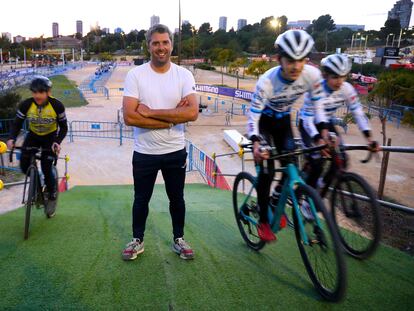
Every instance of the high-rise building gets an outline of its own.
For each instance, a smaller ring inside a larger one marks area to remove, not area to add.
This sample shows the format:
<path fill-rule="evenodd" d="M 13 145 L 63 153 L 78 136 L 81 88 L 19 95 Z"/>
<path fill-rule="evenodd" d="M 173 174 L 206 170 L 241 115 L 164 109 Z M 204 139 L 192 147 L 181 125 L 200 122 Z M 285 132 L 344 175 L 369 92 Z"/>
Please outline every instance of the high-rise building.
<path fill-rule="evenodd" d="M 102 27 L 102 32 L 106 34 L 109 34 L 110 33 L 110 29 L 106 27 L 104 27 L 103 29 Z"/>
<path fill-rule="evenodd" d="M 26 37 L 24 37 L 20 35 L 13 37 L 13 42 L 16 43 L 23 43 L 21 42 L 26 41 Z"/>
<path fill-rule="evenodd" d="M 1 35 L 3 37 L 9 38 L 8 39 L 11 43 L 12 39 L 12 37 L 11 33 L 7 32 L 2 32 Z"/>
<path fill-rule="evenodd" d="M 336 24 L 335 27 L 336 30 L 339 30 L 343 28 L 348 28 L 354 31 L 364 31 L 365 29 L 365 25 L 349 24 Z"/>
<path fill-rule="evenodd" d="M 122 28 L 118 27 L 114 29 L 114 33 L 116 34 L 120 33 L 124 33 L 123 32 Z"/>
<path fill-rule="evenodd" d="M 77 20 L 79 21 L 76 21 L 76 33 L 79 33 L 82 37 L 83 35 L 83 22 L 81 20 Z"/>
<path fill-rule="evenodd" d="M 150 23 L 150 27 L 154 26 L 155 25 L 160 23 L 160 17 L 158 16 L 153 15 L 152 17 L 151 15 Z"/>
<path fill-rule="evenodd" d="M 398 19 L 402 28 L 407 28 L 409 27 L 412 10 L 413 2 L 410 0 L 400 0 L 395 3 L 393 7 L 388 13 L 388 19 Z"/>
<path fill-rule="evenodd" d="M 290 29 L 300 29 L 305 30 L 311 23 L 311 21 L 309 20 L 300 20 L 296 21 L 291 21 L 287 23 L 287 28 Z"/>
<path fill-rule="evenodd" d="M 239 19 L 238 21 L 237 28 L 238 32 L 240 30 L 247 25 L 247 20 L 245 19 Z"/>
<path fill-rule="evenodd" d="M 54 37 L 58 37 L 59 35 L 59 27 L 58 23 L 54 22 L 52 25 L 52 36 Z"/>
<path fill-rule="evenodd" d="M 227 31 L 227 17 L 223 16 L 222 15 L 219 19 L 219 29 L 226 31 Z"/>
<path fill-rule="evenodd" d="M 182 25 L 186 25 L 190 23 L 188 20 L 183 20 L 182 23 Z"/>

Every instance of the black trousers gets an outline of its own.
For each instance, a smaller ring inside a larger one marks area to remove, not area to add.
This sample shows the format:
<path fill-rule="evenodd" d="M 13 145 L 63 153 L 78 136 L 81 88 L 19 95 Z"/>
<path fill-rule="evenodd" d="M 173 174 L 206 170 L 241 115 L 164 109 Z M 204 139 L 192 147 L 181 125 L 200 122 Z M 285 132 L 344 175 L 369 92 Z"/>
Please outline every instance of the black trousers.
<path fill-rule="evenodd" d="M 52 149 L 51 149 L 56 137 L 56 132 L 43 136 L 37 135 L 31 132 L 29 132 L 23 144 L 23 147 L 40 147 L 45 150 L 43 150 L 41 156 L 41 168 L 44 175 L 45 182 L 48 192 L 55 192 L 57 189 L 57 185 L 54 177 L 52 171 L 52 167 L 54 159 Z M 20 166 L 23 173 L 26 174 L 28 169 L 30 165 L 31 152 L 26 151 L 22 150 L 20 162 Z"/>
<path fill-rule="evenodd" d="M 312 187 L 315 188 L 317 187 L 317 182 L 323 171 L 324 160 L 319 152 L 315 152 L 306 156 L 309 166 L 307 170 L 307 176 L 305 182 Z M 303 143 L 305 147 L 309 148 L 314 146 L 312 139 L 306 131 L 303 125 L 303 121 L 301 119 L 299 125 L 299 129 L 302 139 Z M 328 131 L 333 133 L 341 139 L 341 144 L 343 143 L 342 138 L 340 134 L 333 123 L 329 121 L 328 126 Z M 330 180 L 335 173 L 335 166 L 331 165 L 328 172 L 326 172 L 325 177 L 328 180 L 323 180 L 325 181 Z M 341 156 L 347 164 L 347 156 L 345 152 L 341 152 Z M 322 130 L 320 126 L 316 125 L 319 134 Z"/>
<path fill-rule="evenodd" d="M 174 239 L 184 236 L 185 210 L 184 191 L 187 151 L 183 149 L 176 152 L 159 155 L 151 155 L 134 152 L 132 165 L 133 163 L 134 191 L 135 191 L 132 215 L 133 217 L 132 225 L 133 229 L 133 237 L 138 238 L 143 242 L 146 221 L 149 211 L 148 207 L 152 194 L 158 171 L 161 170 L 164 179 L 166 192 L 169 199 L 169 209 L 172 220 L 173 232 Z"/>
<path fill-rule="evenodd" d="M 294 138 L 292 133 L 290 115 L 288 115 L 278 119 L 262 114 L 262 115 L 259 121 L 259 132 L 272 147 L 276 147 L 277 153 L 282 153 L 288 151 L 294 150 L 295 146 Z M 267 160 L 260 163 L 260 171 L 258 177 L 258 183 L 257 187 L 258 197 L 258 202 L 260 209 L 260 222 L 268 222 L 267 208 L 269 203 L 269 199 L 270 187 L 274 177 L 274 160 Z M 283 159 L 279 161 L 282 167 L 287 165 L 291 160 L 287 159 Z M 286 176 L 283 173 L 280 185 L 283 185 Z"/>

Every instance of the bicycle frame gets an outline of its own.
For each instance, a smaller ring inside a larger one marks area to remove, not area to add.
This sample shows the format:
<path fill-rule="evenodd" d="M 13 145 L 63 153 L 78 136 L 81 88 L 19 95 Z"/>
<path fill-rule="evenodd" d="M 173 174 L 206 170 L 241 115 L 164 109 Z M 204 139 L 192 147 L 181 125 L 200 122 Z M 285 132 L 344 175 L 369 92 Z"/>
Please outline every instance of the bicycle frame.
<path fill-rule="evenodd" d="M 281 193 L 279 199 L 275 214 L 274 215 L 270 207 L 268 210 L 269 219 L 273 232 L 277 233 L 280 229 L 280 221 L 282 216 L 285 212 L 288 197 L 292 198 L 292 205 L 297 218 L 301 236 L 304 243 L 307 245 L 309 244 L 309 240 L 305 231 L 303 219 L 304 218 L 300 217 L 301 213 L 299 205 L 296 197 L 295 190 L 298 184 L 306 184 L 300 176 L 297 168 L 294 164 L 290 163 L 284 168 L 276 169 L 275 168 L 275 172 L 281 172 L 286 174 L 286 179 L 284 182 Z M 321 223 L 319 218 L 313 201 L 309 201 L 310 208 L 317 225 L 321 227 Z"/>
<path fill-rule="evenodd" d="M 303 219 L 300 217 L 301 213 L 295 194 L 295 189 L 298 184 L 306 184 L 300 176 L 297 168 L 294 164 L 290 163 L 286 167 L 278 169 L 274 169 L 274 172 L 280 172 L 285 173 L 287 177 L 284 183 L 276 208 L 275 213 L 273 213 L 272 208 L 268 207 L 268 215 L 271 226 L 273 232 L 277 233 L 280 229 L 280 222 L 281 218 L 285 213 L 285 207 L 289 196 L 292 198 L 293 208 L 298 220 L 298 224 L 303 242 L 307 245 L 309 245 L 309 240 L 305 231 Z M 314 204 L 311 200 L 309 204 L 313 215 L 318 226 L 322 226 Z M 246 215 L 241 209 L 240 213 L 244 219 L 248 220 L 251 223 L 256 226 L 257 225 L 257 221 L 248 215 Z M 252 186 L 242 204 L 245 205 L 254 188 Z M 260 167 L 256 165 L 256 169 L 259 173 Z M 257 183 L 257 176 L 254 182 Z"/>

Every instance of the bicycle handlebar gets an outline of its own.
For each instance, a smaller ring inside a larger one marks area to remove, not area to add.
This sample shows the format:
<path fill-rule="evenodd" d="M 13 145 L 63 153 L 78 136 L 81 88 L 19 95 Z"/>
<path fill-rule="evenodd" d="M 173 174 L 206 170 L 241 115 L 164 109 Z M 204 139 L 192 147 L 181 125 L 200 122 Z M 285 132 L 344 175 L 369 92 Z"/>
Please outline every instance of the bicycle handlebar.
<path fill-rule="evenodd" d="M 278 159 L 286 157 L 289 157 L 297 155 L 310 153 L 322 150 L 328 146 L 327 144 L 326 144 L 318 146 L 309 148 L 298 149 L 293 151 L 280 154 L 270 157 L 270 159 Z M 240 148 L 244 149 L 247 148 L 251 148 L 253 145 L 253 143 L 248 143 L 244 144 L 240 144 Z M 271 147 L 272 150 L 276 149 L 275 147 Z M 249 150 L 252 151 L 252 150 L 253 149 Z"/>
<path fill-rule="evenodd" d="M 43 151 L 44 150 L 49 150 L 44 148 L 38 147 L 19 147 L 15 146 L 10 150 L 9 157 L 9 161 L 10 163 L 13 162 L 13 156 L 14 150 L 18 150 L 25 151 L 33 152 L 36 154 Z M 51 156 L 53 157 L 54 161 L 54 165 L 56 165 L 57 164 L 58 156 L 54 153 L 52 149 L 50 151 L 52 152 Z"/>
<path fill-rule="evenodd" d="M 343 148 L 345 150 L 367 150 L 368 154 L 366 158 L 360 161 L 363 163 L 367 163 L 372 159 L 372 155 L 376 153 L 372 151 L 371 151 L 368 145 L 344 145 Z M 406 153 L 414 153 L 414 147 L 396 146 L 379 146 L 381 151 L 393 152 Z"/>

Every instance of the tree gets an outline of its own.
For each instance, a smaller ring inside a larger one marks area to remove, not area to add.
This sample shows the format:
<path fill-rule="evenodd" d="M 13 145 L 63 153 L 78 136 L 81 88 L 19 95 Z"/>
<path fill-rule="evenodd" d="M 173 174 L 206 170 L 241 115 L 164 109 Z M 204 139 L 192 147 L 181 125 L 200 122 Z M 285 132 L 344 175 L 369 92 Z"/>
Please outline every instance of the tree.
<path fill-rule="evenodd" d="M 181 30 L 182 40 L 188 39 L 189 38 L 193 36 L 193 26 L 189 22 L 182 25 Z"/>
<path fill-rule="evenodd" d="M 17 105 L 20 101 L 21 100 L 21 96 L 17 93 L 13 92 L 8 92 L 4 94 L 0 94 L 0 119 L 8 119 L 14 117 L 15 113 L 16 113 Z"/>
<path fill-rule="evenodd" d="M 381 28 L 380 33 L 380 37 L 383 39 L 385 39 L 388 35 L 392 33 L 395 37 L 398 33 L 399 34 L 401 28 L 400 21 L 397 19 L 389 19 L 385 21 L 384 27 Z"/>
<path fill-rule="evenodd" d="M 334 21 L 330 15 L 326 14 L 319 17 L 315 20 L 313 20 L 311 25 L 306 30 L 311 33 L 314 38 L 315 42 L 315 48 L 320 51 L 323 50 L 326 52 L 328 51 L 328 32 L 335 30 L 335 25 Z"/>
<path fill-rule="evenodd" d="M 269 69 L 271 68 L 270 63 L 265 60 L 254 60 L 249 66 L 247 70 L 246 71 L 247 74 L 253 75 L 257 78 L 264 73 Z"/>
<path fill-rule="evenodd" d="M 211 23 L 203 23 L 199 28 L 198 33 L 201 35 L 211 35 L 212 33 L 212 28 L 210 24 Z"/>
<path fill-rule="evenodd" d="M 1 47 L 4 51 L 4 49 L 8 49 L 10 48 L 11 42 L 8 38 L 9 37 L 3 36 L 1 36 L 0 39 L 0 49 Z"/>
<path fill-rule="evenodd" d="M 313 20 L 311 25 L 309 26 L 311 31 L 311 33 L 316 32 L 318 32 L 331 31 L 335 29 L 335 25 L 334 21 L 331 16 L 332 15 L 327 14 L 319 17 L 315 20 Z"/>

